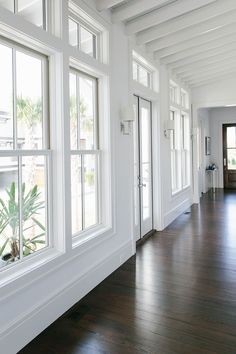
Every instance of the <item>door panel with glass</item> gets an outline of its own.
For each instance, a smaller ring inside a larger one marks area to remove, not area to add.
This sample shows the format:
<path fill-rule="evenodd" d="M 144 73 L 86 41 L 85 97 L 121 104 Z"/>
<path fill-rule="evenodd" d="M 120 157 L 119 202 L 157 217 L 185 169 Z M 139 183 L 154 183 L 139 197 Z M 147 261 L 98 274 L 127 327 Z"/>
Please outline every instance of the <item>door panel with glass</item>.
<path fill-rule="evenodd" d="M 135 96 L 134 99 L 135 124 L 134 129 L 134 184 L 135 188 L 134 193 L 135 215 L 135 226 L 136 238 L 137 240 L 141 238 L 150 231 L 153 229 L 152 204 L 152 161 L 151 138 L 151 104 L 150 102 Z"/>
<path fill-rule="evenodd" d="M 224 175 L 224 188 L 229 189 L 236 189 L 236 124 L 225 124 L 227 125 L 223 125 L 223 155 Z"/>

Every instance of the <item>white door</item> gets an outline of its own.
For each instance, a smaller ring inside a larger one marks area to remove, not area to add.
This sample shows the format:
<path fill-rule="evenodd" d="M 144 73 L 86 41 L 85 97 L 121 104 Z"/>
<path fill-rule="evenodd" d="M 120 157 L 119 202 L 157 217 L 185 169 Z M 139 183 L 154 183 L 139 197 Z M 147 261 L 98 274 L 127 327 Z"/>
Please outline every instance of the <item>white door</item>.
<path fill-rule="evenodd" d="M 141 98 L 135 96 L 134 99 L 135 123 L 134 130 L 134 183 L 135 189 L 134 193 L 135 215 L 135 223 L 136 239 L 138 240 L 141 238 L 153 229 L 152 191 L 152 161 L 151 138 L 151 103 Z"/>

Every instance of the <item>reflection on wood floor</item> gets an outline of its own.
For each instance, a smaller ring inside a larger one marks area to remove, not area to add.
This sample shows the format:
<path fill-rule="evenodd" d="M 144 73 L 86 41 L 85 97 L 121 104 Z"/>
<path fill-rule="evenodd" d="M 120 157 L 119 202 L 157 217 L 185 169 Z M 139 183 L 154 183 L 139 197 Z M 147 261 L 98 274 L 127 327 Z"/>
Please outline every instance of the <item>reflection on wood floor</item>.
<path fill-rule="evenodd" d="M 200 206 L 194 205 L 189 213 L 182 215 L 163 232 L 157 232 L 138 248 L 136 257 L 133 257 L 97 287 L 64 316 L 60 318 L 24 349 L 19 353 L 24 354 L 135 354 L 143 353 L 168 354 L 236 354 L 236 193 L 232 192 L 225 193 L 218 191 L 217 193 L 204 196 Z"/>

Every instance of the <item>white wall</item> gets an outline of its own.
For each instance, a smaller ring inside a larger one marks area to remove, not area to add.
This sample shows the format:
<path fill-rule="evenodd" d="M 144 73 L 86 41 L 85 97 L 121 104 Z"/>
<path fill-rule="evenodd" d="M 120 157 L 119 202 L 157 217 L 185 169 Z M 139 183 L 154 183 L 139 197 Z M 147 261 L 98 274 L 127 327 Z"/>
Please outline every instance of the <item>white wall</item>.
<path fill-rule="evenodd" d="M 219 169 L 219 181 L 218 188 L 224 188 L 223 169 L 223 139 L 222 134 L 223 124 L 232 123 L 236 123 L 236 107 L 225 107 L 223 108 L 214 108 L 210 109 L 210 129 L 212 140 L 212 150 L 211 161 L 217 165 Z"/>
<path fill-rule="evenodd" d="M 201 134 L 200 138 L 201 142 L 201 148 L 200 152 L 201 156 L 201 162 L 199 172 L 199 191 L 201 195 L 201 193 L 205 193 L 209 190 L 210 186 L 210 183 L 209 174 L 206 174 L 206 167 L 209 166 L 211 160 L 211 156 L 207 156 L 205 153 L 205 137 L 207 137 L 211 136 L 210 128 L 209 115 L 209 109 L 205 108 L 198 110 L 198 117 L 200 129 L 200 134 Z"/>

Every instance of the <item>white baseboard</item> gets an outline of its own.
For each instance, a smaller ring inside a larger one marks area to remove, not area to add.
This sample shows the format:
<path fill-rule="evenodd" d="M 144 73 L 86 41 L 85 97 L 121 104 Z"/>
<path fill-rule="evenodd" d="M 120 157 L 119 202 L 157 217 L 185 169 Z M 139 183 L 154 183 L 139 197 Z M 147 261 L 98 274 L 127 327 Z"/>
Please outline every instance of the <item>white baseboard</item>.
<path fill-rule="evenodd" d="M 188 209 L 190 208 L 192 204 L 191 200 L 188 199 L 182 202 L 174 208 L 164 215 L 164 228 L 165 228 L 174 221 L 174 220 Z"/>
<path fill-rule="evenodd" d="M 1 333 L 0 341 L 1 353 L 8 354 L 15 354 L 70 308 L 88 293 L 127 260 L 133 255 L 132 244 L 132 239 L 130 241 L 124 244 L 117 250 L 106 258 L 94 265 L 84 274 L 77 279 L 66 283 L 62 285 L 61 289 L 52 294 L 48 295 L 45 288 L 45 296 L 41 303 L 36 306 L 28 312 L 24 312 L 21 317 L 16 319 L 12 325 L 5 329 L 5 331 Z"/>

